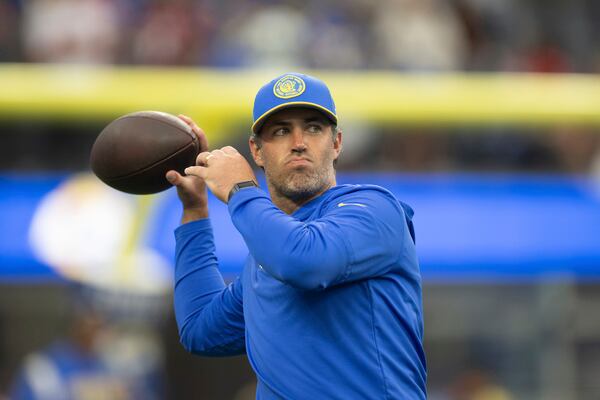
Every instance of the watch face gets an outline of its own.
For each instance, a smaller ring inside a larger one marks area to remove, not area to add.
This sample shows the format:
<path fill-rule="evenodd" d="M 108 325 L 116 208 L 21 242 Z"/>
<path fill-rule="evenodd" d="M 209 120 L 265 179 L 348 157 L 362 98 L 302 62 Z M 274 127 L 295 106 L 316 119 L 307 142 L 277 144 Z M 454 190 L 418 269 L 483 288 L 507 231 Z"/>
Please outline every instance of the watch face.
<path fill-rule="evenodd" d="M 258 185 L 253 181 L 243 181 L 245 182 L 240 182 L 234 185 L 230 192 L 228 197 L 228 201 L 230 200 L 233 195 L 241 189 L 249 187 L 258 187 Z"/>
<path fill-rule="evenodd" d="M 257 187 L 256 183 L 253 181 L 244 181 L 246 182 L 241 182 L 235 185 L 238 189 L 249 187 Z"/>

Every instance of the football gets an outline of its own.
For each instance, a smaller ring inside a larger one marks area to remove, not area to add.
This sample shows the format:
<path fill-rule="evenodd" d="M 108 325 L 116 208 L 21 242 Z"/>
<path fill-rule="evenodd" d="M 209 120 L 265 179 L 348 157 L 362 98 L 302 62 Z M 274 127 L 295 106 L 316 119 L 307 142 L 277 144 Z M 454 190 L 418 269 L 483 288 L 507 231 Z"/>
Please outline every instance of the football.
<path fill-rule="evenodd" d="M 160 192 L 172 186 L 165 178 L 166 171 L 175 170 L 183 174 L 184 168 L 194 165 L 200 149 L 198 138 L 189 126 L 177 117 L 164 112 L 152 111 L 142 111 L 125 115 L 111 122 L 101 131 L 92 148 L 90 158 L 91 169 L 99 179 L 108 185 L 120 191 L 133 194 L 150 194 Z"/>

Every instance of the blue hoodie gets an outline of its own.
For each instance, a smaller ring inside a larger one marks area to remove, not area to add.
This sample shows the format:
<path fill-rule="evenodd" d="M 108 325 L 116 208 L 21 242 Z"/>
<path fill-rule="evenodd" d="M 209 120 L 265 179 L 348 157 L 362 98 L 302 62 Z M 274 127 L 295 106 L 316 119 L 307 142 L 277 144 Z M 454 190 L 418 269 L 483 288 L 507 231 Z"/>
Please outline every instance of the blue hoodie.
<path fill-rule="evenodd" d="M 423 328 L 420 272 L 417 259 L 411 208 L 397 200 L 389 191 L 375 185 L 341 185 L 332 188 L 288 216 L 276 207 L 264 191 L 258 188 L 247 188 L 235 193 L 228 205 L 232 221 L 244 239 L 249 251 L 241 276 L 226 286 L 218 269 L 210 219 L 205 219 L 182 225 L 176 229 L 175 311 L 182 343 L 189 352 L 209 356 L 223 356 L 247 353 L 258 380 L 257 399 L 426 399 L 426 363 L 422 344 Z"/>

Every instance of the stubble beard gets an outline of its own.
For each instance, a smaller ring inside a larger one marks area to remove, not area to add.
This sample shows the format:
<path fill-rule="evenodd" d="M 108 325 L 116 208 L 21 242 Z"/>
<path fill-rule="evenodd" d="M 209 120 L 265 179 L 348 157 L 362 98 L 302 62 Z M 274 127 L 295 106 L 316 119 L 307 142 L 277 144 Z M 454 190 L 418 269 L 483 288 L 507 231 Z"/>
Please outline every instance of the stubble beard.
<path fill-rule="evenodd" d="M 327 189 L 330 184 L 333 171 L 332 162 L 321 165 L 316 169 L 302 168 L 293 170 L 291 173 L 270 173 L 268 168 L 265 169 L 265 175 L 270 185 L 277 193 L 280 197 L 284 197 L 289 199 L 296 203 L 302 203 L 311 199 Z"/>

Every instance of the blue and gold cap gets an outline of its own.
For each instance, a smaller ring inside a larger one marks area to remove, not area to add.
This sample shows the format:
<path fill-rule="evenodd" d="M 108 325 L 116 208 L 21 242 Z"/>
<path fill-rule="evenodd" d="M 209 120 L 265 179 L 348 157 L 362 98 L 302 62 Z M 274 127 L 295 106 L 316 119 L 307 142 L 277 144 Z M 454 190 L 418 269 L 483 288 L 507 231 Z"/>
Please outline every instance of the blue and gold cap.
<path fill-rule="evenodd" d="M 257 133 L 260 129 L 267 118 L 275 112 L 288 107 L 305 107 L 317 109 L 327 116 L 333 123 L 337 125 L 337 116 L 334 101 L 328 88 L 324 82 L 312 76 L 296 73 L 287 73 L 276 78 L 265 85 L 259 90 L 255 98 L 253 113 L 254 122 L 252 126 L 252 132 Z"/>

